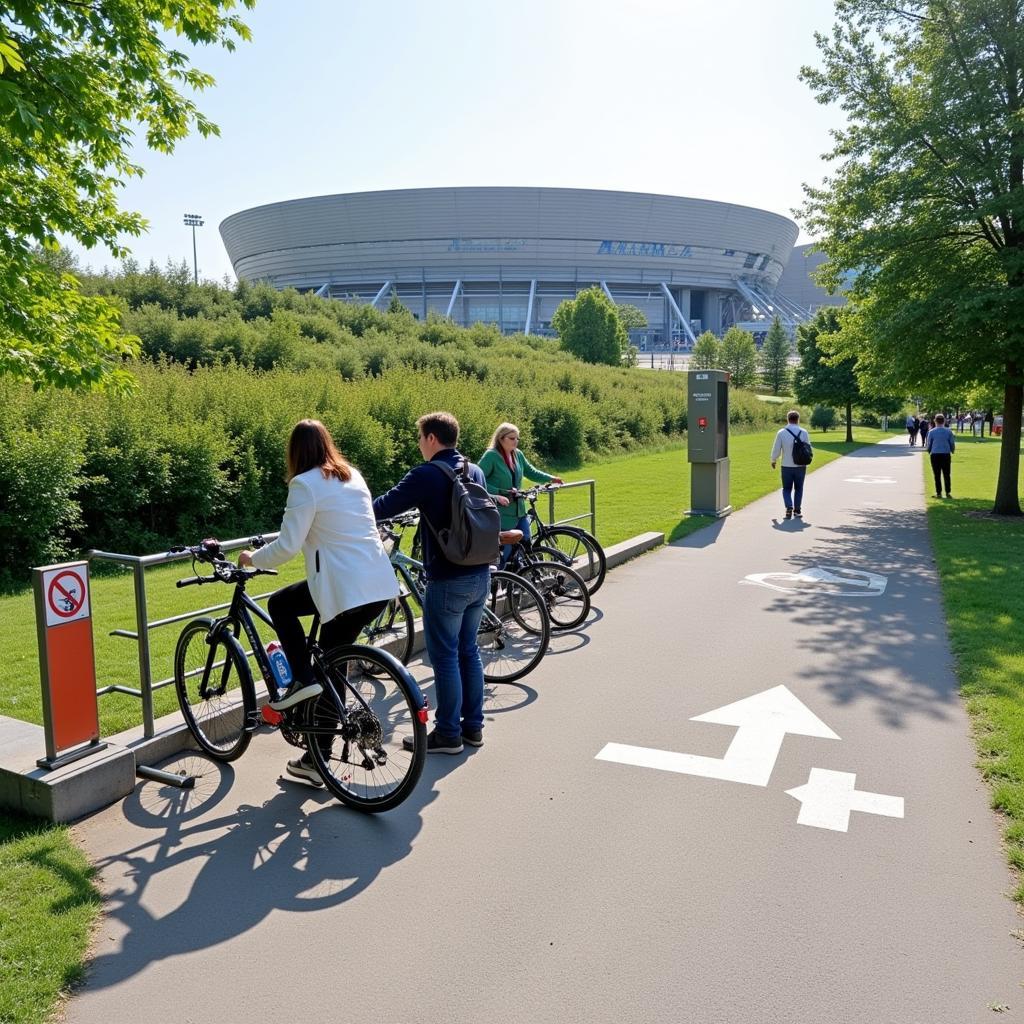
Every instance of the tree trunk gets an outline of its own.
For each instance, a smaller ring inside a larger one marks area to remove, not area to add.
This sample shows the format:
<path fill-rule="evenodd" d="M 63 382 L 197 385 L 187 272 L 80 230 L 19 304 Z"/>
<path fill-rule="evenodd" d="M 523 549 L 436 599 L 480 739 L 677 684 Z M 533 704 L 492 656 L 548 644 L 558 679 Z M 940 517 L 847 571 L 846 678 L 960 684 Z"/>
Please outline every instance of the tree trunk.
<path fill-rule="evenodd" d="M 852 401 L 848 400 L 846 404 L 846 443 L 853 443 L 852 428 Z"/>
<path fill-rule="evenodd" d="M 993 513 L 1016 516 L 1022 515 L 1019 497 L 1018 483 L 1020 464 L 1021 430 L 1024 393 L 1024 385 L 1020 384 L 1021 376 L 1020 368 L 1014 364 L 1008 364 L 1003 407 L 1003 419 L 1002 440 L 997 485 Z"/>

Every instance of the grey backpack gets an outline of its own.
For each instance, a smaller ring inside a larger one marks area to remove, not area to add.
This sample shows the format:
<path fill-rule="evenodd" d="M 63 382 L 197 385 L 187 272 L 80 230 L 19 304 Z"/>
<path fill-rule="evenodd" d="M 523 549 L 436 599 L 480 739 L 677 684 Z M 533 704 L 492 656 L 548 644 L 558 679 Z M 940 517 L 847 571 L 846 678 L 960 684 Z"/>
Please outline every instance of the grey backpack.
<path fill-rule="evenodd" d="M 457 565 L 466 566 L 486 565 L 497 561 L 499 553 L 500 514 L 493 498 L 484 487 L 468 475 L 468 461 L 464 459 L 458 473 L 442 461 L 430 463 L 444 472 L 452 482 L 451 511 L 451 526 L 437 531 L 427 518 L 423 517 L 447 560 Z"/>

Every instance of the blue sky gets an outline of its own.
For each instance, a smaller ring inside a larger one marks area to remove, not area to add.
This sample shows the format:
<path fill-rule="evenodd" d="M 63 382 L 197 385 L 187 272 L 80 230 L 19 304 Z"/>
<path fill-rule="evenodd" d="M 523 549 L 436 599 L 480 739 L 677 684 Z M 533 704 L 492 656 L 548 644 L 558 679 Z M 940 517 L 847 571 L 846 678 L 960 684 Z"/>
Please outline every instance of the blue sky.
<path fill-rule="evenodd" d="M 188 138 L 168 157 L 141 149 L 134 155 L 147 174 L 123 188 L 122 203 L 149 219 L 149 234 L 129 243 L 141 262 L 192 259 L 191 233 L 181 222 L 185 211 L 202 214 L 206 225 L 196 231 L 200 277 L 218 278 L 233 272 L 216 227 L 225 217 L 248 206 L 311 195 L 390 188 L 469 185 L 581 187 L 655 192 L 741 203 L 788 215 L 802 202 L 802 182 L 819 183 L 828 168 L 821 158 L 840 112 L 819 105 L 797 77 L 800 64 L 816 63 L 813 31 L 827 31 L 832 22 L 832 0 L 763 3 L 756 0 L 519 0 L 513 5 L 464 0 L 366 2 L 362 0 L 263 0 L 245 17 L 255 37 L 232 54 L 207 48 L 195 52 L 195 64 L 215 75 L 218 84 L 197 100 L 222 131 L 219 139 Z M 104 250 L 78 251 L 85 263 L 99 267 L 111 261 Z"/>

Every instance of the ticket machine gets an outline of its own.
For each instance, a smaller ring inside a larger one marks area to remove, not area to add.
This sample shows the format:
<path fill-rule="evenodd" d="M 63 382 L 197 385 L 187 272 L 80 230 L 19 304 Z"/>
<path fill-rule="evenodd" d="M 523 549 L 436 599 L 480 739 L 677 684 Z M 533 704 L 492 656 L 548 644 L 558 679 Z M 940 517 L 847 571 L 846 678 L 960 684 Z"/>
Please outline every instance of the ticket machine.
<path fill-rule="evenodd" d="M 728 444 L 729 404 L 729 372 L 720 370 L 692 370 L 687 373 L 688 389 L 688 458 L 691 468 L 691 507 L 685 514 L 718 517 L 728 515 L 732 510 L 729 500 L 729 467 Z"/>

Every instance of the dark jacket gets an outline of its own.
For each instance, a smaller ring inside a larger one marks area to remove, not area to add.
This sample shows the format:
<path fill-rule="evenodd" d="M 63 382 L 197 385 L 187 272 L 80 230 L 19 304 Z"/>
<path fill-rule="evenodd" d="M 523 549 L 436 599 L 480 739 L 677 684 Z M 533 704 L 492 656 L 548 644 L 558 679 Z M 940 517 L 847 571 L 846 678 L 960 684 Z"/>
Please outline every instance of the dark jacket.
<path fill-rule="evenodd" d="M 442 470 L 431 466 L 432 462 L 445 462 L 453 469 L 457 469 L 465 458 L 455 448 L 440 450 L 430 462 L 415 467 L 392 488 L 372 502 L 376 520 L 386 519 L 416 507 L 435 529 L 439 531 L 451 525 L 452 482 Z M 428 579 L 438 580 L 489 572 L 489 566 L 462 566 L 453 564 L 443 555 L 429 526 L 421 526 L 424 550 L 424 563 Z M 478 466 L 470 463 L 469 475 L 481 485 L 486 486 L 484 476 Z"/>

